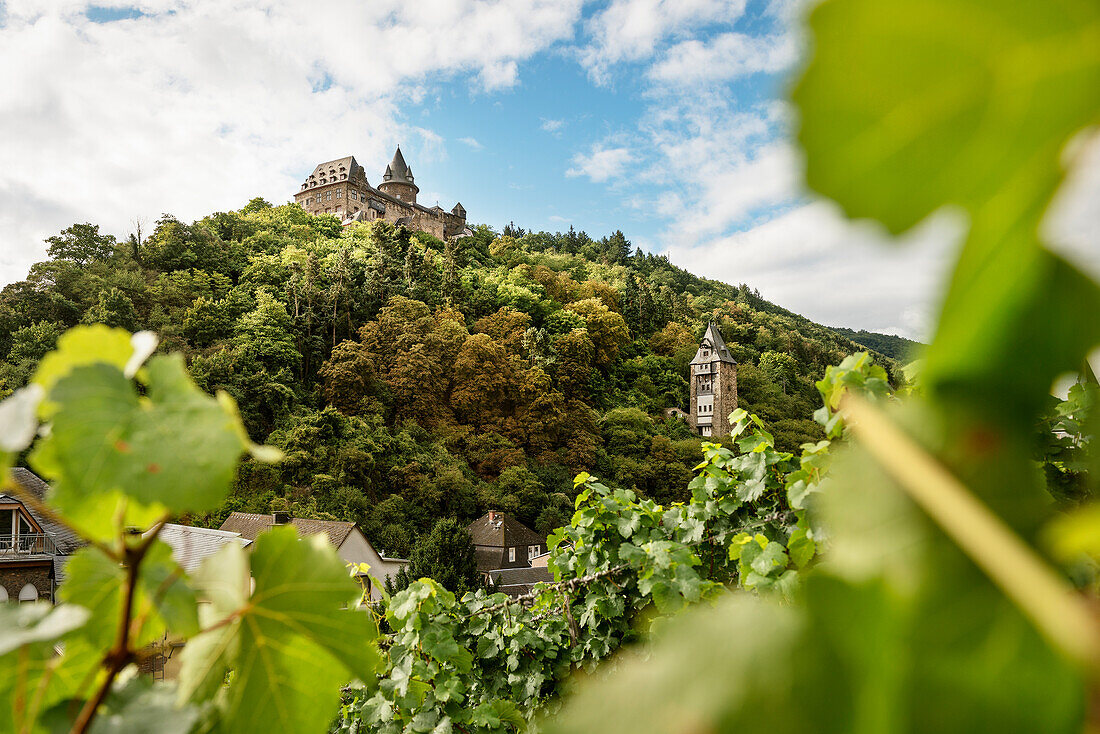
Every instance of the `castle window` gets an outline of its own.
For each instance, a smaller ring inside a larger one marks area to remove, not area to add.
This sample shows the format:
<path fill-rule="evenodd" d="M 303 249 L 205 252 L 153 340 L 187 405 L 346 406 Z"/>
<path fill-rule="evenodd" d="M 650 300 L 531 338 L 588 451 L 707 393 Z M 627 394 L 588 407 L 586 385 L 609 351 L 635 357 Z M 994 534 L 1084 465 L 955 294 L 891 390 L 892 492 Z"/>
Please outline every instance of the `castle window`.
<path fill-rule="evenodd" d="M 342 194 L 342 192 L 341 190 L 337 190 L 335 193 L 335 198 L 341 198 Z"/>
<path fill-rule="evenodd" d="M 33 584 L 29 583 L 23 586 L 19 593 L 19 602 L 21 603 L 38 601 L 39 595 L 37 588 Z"/>

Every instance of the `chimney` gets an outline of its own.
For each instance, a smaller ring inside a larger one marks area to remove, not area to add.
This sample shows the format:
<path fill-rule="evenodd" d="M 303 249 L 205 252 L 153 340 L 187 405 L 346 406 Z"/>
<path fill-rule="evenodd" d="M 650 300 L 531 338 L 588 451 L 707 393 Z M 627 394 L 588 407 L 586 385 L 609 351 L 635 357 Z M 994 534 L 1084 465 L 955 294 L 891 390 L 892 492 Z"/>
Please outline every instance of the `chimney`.
<path fill-rule="evenodd" d="M 497 515 L 496 511 L 490 510 L 488 513 L 488 518 L 490 523 L 493 523 L 496 519 L 496 515 Z"/>
<path fill-rule="evenodd" d="M 274 525 L 284 525 L 289 523 L 291 519 L 289 512 L 281 511 L 275 511 L 273 514 Z"/>

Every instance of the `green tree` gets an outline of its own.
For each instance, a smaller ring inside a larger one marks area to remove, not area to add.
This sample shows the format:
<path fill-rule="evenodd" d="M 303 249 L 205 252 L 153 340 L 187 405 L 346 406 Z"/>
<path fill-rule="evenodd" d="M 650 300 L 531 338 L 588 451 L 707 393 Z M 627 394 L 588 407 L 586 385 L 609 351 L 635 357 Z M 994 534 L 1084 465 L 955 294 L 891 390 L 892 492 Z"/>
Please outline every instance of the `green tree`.
<path fill-rule="evenodd" d="M 127 295 L 115 287 L 99 292 L 97 303 L 87 310 L 81 320 L 85 324 L 99 323 L 129 330 L 135 330 L 137 319 L 133 303 Z"/>
<path fill-rule="evenodd" d="M 391 594 L 403 590 L 413 581 L 423 578 L 431 578 L 445 588 L 459 595 L 479 588 L 483 585 L 476 564 L 473 547 L 468 530 L 456 520 L 448 518 L 439 520 L 432 528 L 430 532 L 415 544 L 407 567 L 401 569 L 388 586 Z"/>
<path fill-rule="evenodd" d="M 114 253 L 117 242 L 113 235 L 100 235 L 99 225 L 85 224 L 75 224 L 63 230 L 59 235 L 51 236 L 45 240 L 48 245 L 48 254 L 52 259 L 71 261 L 79 265 L 85 265 L 96 260 L 108 260 Z"/>
<path fill-rule="evenodd" d="M 789 387 L 795 383 L 798 377 L 796 360 L 790 355 L 782 352 L 768 351 L 762 354 L 759 360 L 759 366 L 766 376 L 786 394 Z"/>

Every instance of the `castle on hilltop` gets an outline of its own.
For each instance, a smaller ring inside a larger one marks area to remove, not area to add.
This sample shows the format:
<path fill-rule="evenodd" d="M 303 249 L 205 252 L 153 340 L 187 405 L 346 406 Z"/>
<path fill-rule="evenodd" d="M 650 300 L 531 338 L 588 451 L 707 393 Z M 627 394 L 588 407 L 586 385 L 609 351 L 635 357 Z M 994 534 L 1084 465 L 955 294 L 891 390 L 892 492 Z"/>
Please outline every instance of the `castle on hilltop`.
<path fill-rule="evenodd" d="M 376 188 L 368 183 L 364 168 L 351 156 L 319 164 L 294 196 L 295 202 L 311 214 L 331 213 L 340 217 L 345 227 L 353 223 L 381 219 L 444 239 L 473 234 L 466 226 L 466 211 L 458 202 L 449 213 L 437 205 L 429 208 L 417 203 L 418 187 L 399 147 Z"/>
<path fill-rule="evenodd" d="M 690 363 L 690 411 L 689 422 L 703 437 L 718 437 L 728 435 L 731 429 L 729 416 L 738 407 L 736 363 L 715 323 L 710 321 L 695 356 Z"/>

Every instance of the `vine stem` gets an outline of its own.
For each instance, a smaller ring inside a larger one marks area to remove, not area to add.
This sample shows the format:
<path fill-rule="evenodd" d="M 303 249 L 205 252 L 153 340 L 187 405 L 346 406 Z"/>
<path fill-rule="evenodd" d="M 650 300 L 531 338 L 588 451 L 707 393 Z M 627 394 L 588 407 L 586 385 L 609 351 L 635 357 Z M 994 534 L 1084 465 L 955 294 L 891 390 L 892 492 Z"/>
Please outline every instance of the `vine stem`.
<path fill-rule="evenodd" d="M 1100 670 L 1100 624 L 1086 601 L 936 459 L 906 434 L 880 410 L 865 400 L 849 393 L 842 399 L 841 408 L 846 415 L 846 422 L 864 447 L 886 471 L 971 559 L 1020 609 L 1051 644 L 1095 673 Z"/>
<path fill-rule="evenodd" d="M 138 583 L 140 567 L 142 561 L 169 517 L 166 515 L 155 524 L 142 542 L 132 547 L 127 547 L 122 537 L 122 543 L 126 569 L 126 577 L 123 588 L 122 606 L 115 643 L 103 658 L 107 673 L 93 695 L 81 709 L 70 734 L 85 734 L 90 728 L 100 707 L 106 698 L 117 676 L 135 657 L 135 652 L 130 648 L 135 595 Z"/>

